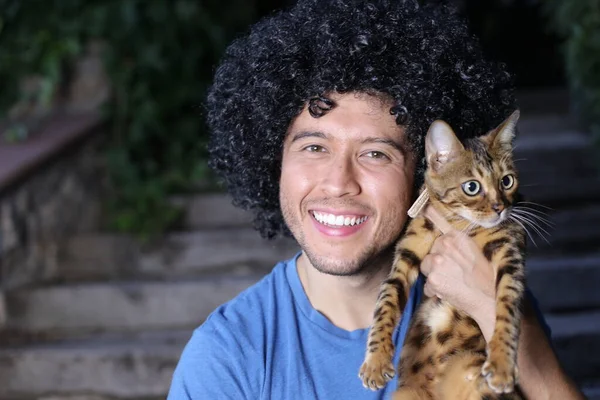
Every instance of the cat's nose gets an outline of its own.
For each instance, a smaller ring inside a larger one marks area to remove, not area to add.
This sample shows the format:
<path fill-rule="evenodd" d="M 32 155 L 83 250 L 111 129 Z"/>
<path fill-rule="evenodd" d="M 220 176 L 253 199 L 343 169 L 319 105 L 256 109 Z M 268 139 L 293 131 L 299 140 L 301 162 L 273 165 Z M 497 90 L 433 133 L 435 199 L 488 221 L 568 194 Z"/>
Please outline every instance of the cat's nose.
<path fill-rule="evenodd" d="M 491 207 L 493 211 L 495 211 L 498 215 L 501 214 L 504 209 L 504 205 L 500 203 L 493 203 Z"/>

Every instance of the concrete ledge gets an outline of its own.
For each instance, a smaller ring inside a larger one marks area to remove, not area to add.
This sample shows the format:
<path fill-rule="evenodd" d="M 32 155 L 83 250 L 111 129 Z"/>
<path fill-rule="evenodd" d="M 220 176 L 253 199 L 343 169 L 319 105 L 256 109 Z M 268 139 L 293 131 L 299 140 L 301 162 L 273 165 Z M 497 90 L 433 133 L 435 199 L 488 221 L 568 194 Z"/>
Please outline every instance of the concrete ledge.
<path fill-rule="evenodd" d="M 552 336 L 554 348 L 561 363 L 568 375 L 572 377 L 577 381 L 582 382 L 593 380 L 600 381 L 600 358 L 594 355 L 600 354 L 600 311 L 593 311 L 567 315 L 546 315 L 546 319 L 553 332 Z"/>
<path fill-rule="evenodd" d="M 548 312 L 567 311 L 577 309 L 583 309 L 600 308 L 600 291 L 598 287 L 600 280 L 600 254 L 594 254 L 583 257 L 573 257 L 551 258 L 544 259 L 540 258 L 533 258 L 528 261 L 526 266 L 527 276 L 527 284 L 536 297 L 542 310 Z M 597 324 L 600 326 L 600 319 Z"/>
<path fill-rule="evenodd" d="M 192 330 L 149 332 L 129 337 L 102 335 L 89 340 L 72 340 L 55 344 L 39 345 L 0 350 L 0 398 L 36 398 L 52 393 L 57 399 L 88 400 L 106 397 L 135 398 L 166 397 L 172 373 L 185 343 L 189 340 Z M 596 316 L 589 314 L 585 323 L 585 316 L 548 316 L 548 321 L 555 332 L 554 345 L 567 372 L 579 383 L 598 381 L 599 361 L 588 356 L 600 347 L 600 333 L 599 328 L 572 335 L 559 327 L 582 323 L 590 326 Z M 75 397 L 79 392 L 98 397 L 80 399 Z M 597 388 L 588 384 L 586 393 L 597 394 Z"/>
<path fill-rule="evenodd" d="M 90 114 L 62 115 L 57 115 L 50 117 L 40 132 L 36 132 L 32 137 L 21 143 L 9 144 L 0 141 L 0 193 L 19 181 L 24 179 L 34 171 L 38 169 L 64 151 L 81 140 L 95 133 L 101 124 L 101 116 L 95 112 Z"/>
<path fill-rule="evenodd" d="M 103 164 L 99 157 L 99 150 L 104 139 L 100 133 L 101 123 L 100 118 L 94 114 L 82 115 L 62 115 L 51 118 L 42 131 L 21 144 L 0 144 L 0 289 L 8 289 L 54 278 L 58 257 L 65 239 L 76 233 L 97 229 L 100 212 L 104 173 Z"/>
<path fill-rule="evenodd" d="M 231 227 L 250 227 L 252 223 L 252 214 L 239 208 L 233 206 L 231 197 L 224 193 L 212 193 L 190 196 L 180 196 L 172 199 L 173 203 L 183 207 L 185 212 L 183 228 L 188 230 L 197 229 L 205 229 Z"/>
<path fill-rule="evenodd" d="M 199 276 L 212 271 L 223 271 L 230 268 L 256 268 L 263 271 L 269 270 L 278 262 L 293 256 L 300 249 L 292 239 L 264 240 L 253 228 L 240 228 L 170 233 L 163 240 L 143 249 L 138 242 L 128 236 L 105 234 L 80 235 L 69 240 L 66 246 L 65 255 L 60 265 L 60 276 L 67 280 L 79 280 L 138 277 L 155 278 L 170 278 L 188 276 Z"/>
<path fill-rule="evenodd" d="M 128 338 L 97 338 L 92 341 L 72 341 L 58 344 L 9 349 L 0 349 L 0 399 L 17 398 L 88 400 L 98 400 L 106 397 L 133 398 L 166 397 L 173 371 L 185 344 L 191 335 L 191 330 L 150 333 Z"/>
<path fill-rule="evenodd" d="M 600 240 L 600 205 L 590 205 L 573 208 L 561 209 L 556 211 L 548 210 L 537 207 L 536 209 L 545 212 L 544 217 L 554 225 L 551 227 L 542 223 L 537 224 L 545 229 L 547 233 L 542 232 L 547 241 L 542 238 L 535 230 L 529 226 L 527 228 L 533 238 L 535 244 L 530 238 L 528 244 L 528 251 L 532 254 L 537 256 L 546 257 L 553 255 L 561 257 L 565 251 L 573 255 L 598 251 Z"/>
<path fill-rule="evenodd" d="M 260 276 L 239 278 L 215 278 L 192 281 L 146 282 L 127 282 L 69 285 L 30 289 L 20 289 L 7 294 L 8 319 L 6 326 L 8 332 L 31 334 L 43 334 L 49 337 L 66 337 L 92 333 L 116 331 L 127 332 L 162 329 L 193 328 L 201 324 L 216 307 L 229 300 L 260 279 Z M 5 338 L 9 343 L 18 341 L 18 337 L 11 338 L 5 334 Z"/>

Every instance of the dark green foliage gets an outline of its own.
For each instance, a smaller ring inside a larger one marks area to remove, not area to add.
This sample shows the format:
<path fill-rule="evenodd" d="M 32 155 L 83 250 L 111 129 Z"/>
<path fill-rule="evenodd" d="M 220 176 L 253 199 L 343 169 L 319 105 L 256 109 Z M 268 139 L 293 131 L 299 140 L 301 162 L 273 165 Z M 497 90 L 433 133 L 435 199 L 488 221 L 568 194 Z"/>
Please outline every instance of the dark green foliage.
<path fill-rule="evenodd" d="M 599 146 L 600 146 L 600 0 L 546 0 L 544 4 L 550 19 L 551 26 L 564 40 L 564 56 L 567 75 L 572 92 L 576 110 L 583 119 L 586 125 L 590 127 Z"/>
<path fill-rule="evenodd" d="M 113 85 L 113 97 L 104 110 L 112 133 L 106 155 L 112 190 L 108 205 L 110 226 L 120 231 L 133 232 L 145 237 L 161 232 L 177 220 L 180 212 L 168 205 L 167 198 L 170 193 L 194 190 L 199 182 L 209 178 L 206 162 L 206 132 L 202 107 L 206 90 L 211 81 L 214 67 L 227 43 L 257 18 L 255 2 L 245 0 L 229 0 L 226 5 L 218 0 L 59 0 L 0 0 L 0 113 L 4 114 L 17 99 L 19 78 L 33 74 L 43 75 L 45 84 L 42 101 L 49 101 L 63 82 L 65 70 L 91 39 L 106 42 L 105 66 Z"/>

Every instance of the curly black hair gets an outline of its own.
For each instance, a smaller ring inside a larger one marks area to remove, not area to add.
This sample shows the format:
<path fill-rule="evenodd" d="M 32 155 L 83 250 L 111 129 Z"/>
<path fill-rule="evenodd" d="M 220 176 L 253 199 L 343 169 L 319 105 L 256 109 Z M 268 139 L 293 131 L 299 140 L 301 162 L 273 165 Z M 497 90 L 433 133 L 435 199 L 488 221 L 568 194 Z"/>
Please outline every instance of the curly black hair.
<path fill-rule="evenodd" d="M 465 22 L 448 6 L 420 5 L 414 0 L 300 0 L 292 8 L 276 13 L 254 25 L 247 36 L 235 40 L 228 48 L 217 70 L 207 98 L 207 119 L 211 134 L 209 145 L 210 165 L 224 180 L 236 206 L 253 211 L 255 216 L 255 226 L 263 237 L 271 238 L 279 234 L 289 234 L 282 217 L 279 201 L 279 186 L 283 141 L 290 123 L 313 98 L 327 105 L 327 94 L 353 92 L 376 93 L 392 98 L 391 111 L 398 123 L 405 126 L 414 150 L 422 161 L 424 137 L 431 122 L 436 119 L 445 119 L 462 139 L 485 133 L 501 122 L 515 107 L 513 80 L 504 65 L 486 60 L 478 42 L 470 33 Z M 417 182 L 423 177 L 424 161 L 417 169 Z"/>

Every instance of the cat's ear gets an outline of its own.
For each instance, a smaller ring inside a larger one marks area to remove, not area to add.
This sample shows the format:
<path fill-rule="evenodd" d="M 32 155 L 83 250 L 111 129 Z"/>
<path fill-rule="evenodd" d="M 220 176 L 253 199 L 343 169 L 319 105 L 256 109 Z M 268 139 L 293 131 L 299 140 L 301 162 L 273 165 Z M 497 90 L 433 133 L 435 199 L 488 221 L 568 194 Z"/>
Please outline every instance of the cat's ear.
<path fill-rule="evenodd" d="M 431 125 L 427 133 L 425 140 L 426 159 L 428 164 L 433 170 L 438 171 L 458 156 L 464 151 L 464 147 L 455 134 L 452 128 L 445 122 L 440 120 L 436 120 Z"/>
<path fill-rule="evenodd" d="M 491 148 L 498 148 L 511 149 L 513 140 L 515 136 L 516 125 L 520 116 L 520 111 L 517 109 L 497 127 L 482 137 L 482 140 Z"/>

